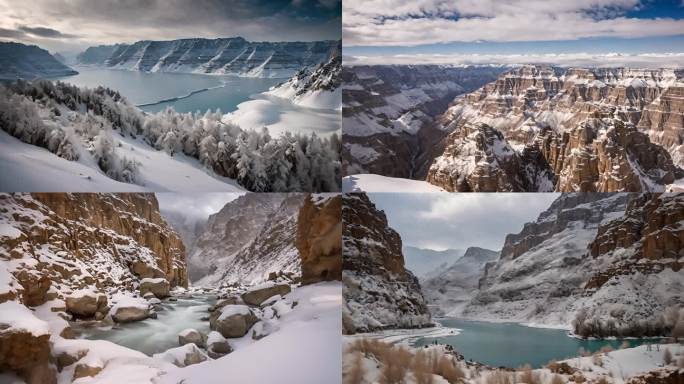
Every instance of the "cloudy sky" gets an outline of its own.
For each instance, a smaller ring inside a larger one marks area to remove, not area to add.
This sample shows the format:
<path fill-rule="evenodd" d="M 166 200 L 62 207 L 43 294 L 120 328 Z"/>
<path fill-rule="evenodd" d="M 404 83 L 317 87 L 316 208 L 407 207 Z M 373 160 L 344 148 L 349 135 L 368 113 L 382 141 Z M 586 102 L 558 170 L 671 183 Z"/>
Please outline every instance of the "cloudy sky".
<path fill-rule="evenodd" d="M 155 194 L 159 203 L 161 212 L 174 212 L 179 213 L 188 218 L 188 222 L 208 218 L 208 216 L 219 211 L 227 203 L 239 197 L 242 193 L 175 193 L 170 192 L 166 193 L 157 193 Z"/>
<path fill-rule="evenodd" d="M 0 40 L 9 40 L 38 45 L 51 51 L 76 51 L 92 45 L 131 42 L 147 39 L 158 40 L 194 37 L 205 37 L 209 38 L 239 36 L 255 41 L 307 41 L 327 39 L 339 39 L 341 35 L 341 0 L 29 0 L 25 1 L 9 0 L 0 0 Z"/>
<path fill-rule="evenodd" d="M 663 60 L 681 66 L 684 62 L 684 56 L 671 54 L 684 52 L 684 0 L 554 0 L 345 0 L 343 4 L 343 41 L 347 63 L 360 62 L 480 63 L 514 64 L 521 62 L 556 62 L 573 65 L 574 61 L 590 63 L 595 62 L 619 65 Z"/>
<path fill-rule="evenodd" d="M 436 193 L 428 194 L 372 193 L 368 195 L 378 208 L 385 211 L 390 225 L 400 234 L 404 245 L 408 245 L 436 250 L 453 249 L 464 249 L 470 246 L 476 246 L 496 250 L 502 247 L 506 234 L 520 232 L 524 223 L 532 221 L 559 196 L 555 193 L 541 193 L 537 194 L 521 193 Z"/>

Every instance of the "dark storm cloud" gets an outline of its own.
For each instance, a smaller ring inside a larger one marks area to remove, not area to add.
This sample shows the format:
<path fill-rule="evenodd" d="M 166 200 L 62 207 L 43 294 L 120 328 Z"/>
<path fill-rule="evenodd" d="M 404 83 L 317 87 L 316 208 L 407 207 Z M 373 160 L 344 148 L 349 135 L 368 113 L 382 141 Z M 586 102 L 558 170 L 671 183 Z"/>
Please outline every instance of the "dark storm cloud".
<path fill-rule="evenodd" d="M 549 193 L 541 194 L 460 194 L 456 193 L 426 194 L 373 193 L 368 195 L 377 207 L 385 211 L 390 225 L 401 235 L 403 244 L 439 250 L 450 248 L 455 249 L 464 249 L 470 246 L 477 246 L 495 250 L 499 250 L 503 244 L 506 234 L 520 232 L 524 223 L 535 220 L 540 212 L 547 208 L 558 195 Z"/>
<path fill-rule="evenodd" d="M 57 30 L 50 28 L 43 27 L 39 27 L 19 26 L 19 32 L 28 33 L 37 36 L 47 38 L 66 38 L 75 37 L 75 35 L 69 34 L 64 34 Z"/>
<path fill-rule="evenodd" d="M 88 46 L 103 44 L 130 43 L 141 40 L 167 40 L 196 37 L 211 38 L 240 36 L 252 41 L 309 41 L 341 38 L 341 0 L 335 0 L 252 0 L 34 0 L 22 2 L 11 0 L 0 0 L 0 27 L 5 38 L 15 38 L 23 42 L 32 42 L 49 49 L 64 49 L 69 45 L 74 49 L 82 49 Z M 25 35 L 13 31 L 25 32 L 18 29 L 26 28 Z"/>
<path fill-rule="evenodd" d="M 14 39 L 23 37 L 26 34 L 22 31 L 21 31 L 13 29 L 0 28 L 0 38 L 9 38 Z"/>

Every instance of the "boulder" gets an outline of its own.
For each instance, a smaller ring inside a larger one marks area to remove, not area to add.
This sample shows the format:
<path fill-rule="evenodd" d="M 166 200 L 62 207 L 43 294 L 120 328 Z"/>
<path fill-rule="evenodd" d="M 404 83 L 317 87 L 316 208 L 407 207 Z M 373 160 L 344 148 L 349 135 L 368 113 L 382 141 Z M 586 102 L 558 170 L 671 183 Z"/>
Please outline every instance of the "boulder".
<path fill-rule="evenodd" d="M 215 312 L 219 316 L 213 316 L 210 320 L 210 325 L 211 329 L 220 332 L 224 337 L 231 338 L 243 337 L 258 320 L 250 308 L 244 305 L 227 305 L 220 310 Z"/>
<path fill-rule="evenodd" d="M 224 356 L 233 351 L 228 341 L 218 332 L 213 331 L 208 334 L 206 343 L 207 347 L 207 352 L 209 356 L 214 359 Z"/>
<path fill-rule="evenodd" d="M 179 367 L 184 367 L 202 362 L 208 359 L 210 357 L 206 354 L 193 343 L 189 343 L 182 346 L 170 349 L 162 353 L 154 354 L 153 357 L 169 362 Z"/>
<path fill-rule="evenodd" d="M 140 287 L 140 295 L 143 296 L 149 292 L 153 293 L 155 297 L 160 299 L 168 297 L 170 294 L 170 284 L 166 279 L 162 278 L 146 278 L 141 280 Z"/>
<path fill-rule="evenodd" d="M 136 261 L 131 264 L 130 268 L 131 272 L 137 276 L 143 279 L 148 278 L 154 278 L 152 279 L 161 278 L 165 278 L 166 274 L 159 269 L 155 267 L 140 261 Z"/>
<path fill-rule="evenodd" d="M 65 299 L 66 311 L 77 317 L 88 318 L 93 317 L 98 312 L 105 313 L 108 302 L 106 296 L 89 290 L 81 290 L 74 292 Z"/>
<path fill-rule="evenodd" d="M 289 284 L 272 284 L 267 283 L 253 288 L 246 292 L 241 295 L 242 299 L 246 304 L 254 306 L 260 306 L 263 302 L 272 297 L 276 295 L 285 295 L 291 291 Z"/>
<path fill-rule="evenodd" d="M 277 330 L 276 326 L 274 326 L 271 322 L 265 321 L 260 321 L 252 327 L 252 339 L 259 340 L 264 337 L 267 336 Z"/>
<path fill-rule="evenodd" d="M 104 363 L 98 358 L 94 356 L 86 356 L 84 359 L 80 360 L 76 366 L 75 366 L 73 379 L 74 381 L 80 378 L 87 377 L 93 377 L 97 375 L 104 367 Z"/>
<path fill-rule="evenodd" d="M 123 323 L 143 320 L 150 317 L 151 313 L 148 302 L 141 298 L 133 298 L 127 297 L 122 299 L 111 309 L 110 313 L 113 320 L 120 323 Z"/>
<path fill-rule="evenodd" d="M 242 304 L 239 298 L 235 296 L 233 296 L 222 300 L 216 303 L 216 304 L 209 308 L 209 312 L 213 312 L 228 305 Z"/>
<path fill-rule="evenodd" d="M 15 372 L 23 376 L 27 382 L 36 382 L 28 379 L 33 376 L 32 371 L 39 371 L 47 375 L 50 371 L 48 365 L 50 355 L 49 330 L 48 324 L 34 316 L 32 311 L 16 301 L 8 301 L 0 304 L 0 372 L 9 371 Z"/>
<path fill-rule="evenodd" d="M 205 336 L 197 330 L 193 329 L 185 329 L 178 334 L 178 341 L 181 346 L 189 343 L 193 343 L 200 347 L 205 347 Z"/>

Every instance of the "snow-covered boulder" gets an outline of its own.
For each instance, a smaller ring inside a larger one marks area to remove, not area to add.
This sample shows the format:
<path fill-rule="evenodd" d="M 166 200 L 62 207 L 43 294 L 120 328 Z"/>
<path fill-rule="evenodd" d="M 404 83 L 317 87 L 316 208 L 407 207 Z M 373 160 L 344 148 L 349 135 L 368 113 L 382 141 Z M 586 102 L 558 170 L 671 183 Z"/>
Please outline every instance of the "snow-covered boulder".
<path fill-rule="evenodd" d="M 182 331 L 178 334 L 178 339 L 179 345 L 183 346 L 183 345 L 187 344 L 192 343 L 200 347 L 205 347 L 205 336 L 200 332 L 194 329 L 190 328 Z"/>
<path fill-rule="evenodd" d="M 278 327 L 269 321 L 260 321 L 252 327 L 252 339 L 257 340 L 267 336 L 276 331 L 277 331 Z"/>
<path fill-rule="evenodd" d="M 162 353 L 154 354 L 153 357 L 159 359 L 172 363 L 179 367 L 184 367 L 202 362 L 208 359 L 210 357 L 195 345 L 195 344 L 191 343 L 182 346 L 170 349 Z"/>
<path fill-rule="evenodd" d="M 268 299 L 276 295 L 285 295 L 291 291 L 289 284 L 277 284 L 271 282 L 253 287 L 241 295 L 241 297 L 246 304 L 254 306 L 259 306 Z"/>
<path fill-rule="evenodd" d="M 213 316 L 210 320 L 210 325 L 211 329 L 220 332 L 224 337 L 231 338 L 243 337 L 258 320 L 256 316 L 248 306 L 242 305 L 227 305 L 220 310 L 220 314 L 217 316 Z"/>
<path fill-rule="evenodd" d="M 145 300 L 141 298 L 134 298 L 125 296 L 118 299 L 117 303 L 112 308 L 110 311 L 111 316 L 114 321 L 121 323 L 143 320 L 150 316 L 149 303 Z"/>
<path fill-rule="evenodd" d="M 170 285 L 168 281 L 164 278 L 145 278 L 141 280 L 140 287 L 140 294 L 143 296 L 149 292 L 153 293 L 156 297 L 160 299 L 168 297 L 170 294 Z"/>
<path fill-rule="evenodd" d="M 207 348 L 207 352 L 210 357 L 214 359 L 221 357 L 233 351 L 228 341 L 218 332 L 212 330 L 207 336 L 206 344 Z"/>
<path fill-rule="evenodd" d="M 16 301 L 8 301 L 0 304 L 0 372 L 11 371 L 32 376 L 40 372 L 49 373 L 48 361 L 50 352 L 49 340 L 50 336 L 48 323 L 39 319 L 26 307 Z"/>
<path fill-rule="evenodd" d="M 88 289 L 82 289 L 74 292 L 65 298 L 66 310 L 73 315 L 80 317 L 93 317 L 98 312 L 102 313 L 106 312 L 108 301 L 106 296 Z"/>

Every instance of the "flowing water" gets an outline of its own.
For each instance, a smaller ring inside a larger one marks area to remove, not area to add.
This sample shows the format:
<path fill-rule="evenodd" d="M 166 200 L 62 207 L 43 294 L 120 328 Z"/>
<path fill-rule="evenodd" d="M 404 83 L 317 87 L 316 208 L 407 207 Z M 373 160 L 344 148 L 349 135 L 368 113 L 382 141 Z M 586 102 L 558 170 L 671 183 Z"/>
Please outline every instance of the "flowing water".
<path fill-rule="evenodd" d="M 287 79 L 257 78 L 247 78 L 232 76 L 224 76 L 183 73 L 151 73 L 122 70 L 81 67 L 76 67 L 77 75 L 58 78 L 59 80 L 79 86 L 92 88 L 103 86 L 117 90 L 131 102 L 147 112 L 155 113 L 162 110 L 169 106 L 182 113 L 221 109 L 224 113 L 234 111 L 239 103 L 249 100 L 251 96 L 265 91 Z"/>
<path fill-rule="evenodd" d="M 92 328 L 83 330 L 82 337 L 88 339 L 107 340 L 126 347 L 151 355 L 178 346 L 178 333 L 187 328 L 193 328 L 205 334 L 209 333 L 209 322 L 200 318 L 210 315 L 207 309 L 216 302 L 215 296 L 196 296 L 191 299 L 178 298 L 176 302 L 164 300 L 161 306 L 162 310 L 157 310 L 158 318 L 124 324 L 118 324 L 111 328 Z"/>
<path fill-rule="evenodd" d="M 415 341 L 414 346 L 427 345 L 436 342 L 451 345 L 467 359 L 483 363 L 492 366 L 501 366 L 513 368 L 528 364 L 535 368 L 541 367 L 553 359 L 560 360 L 578 356 L 580 348 L 590 352 L 595 352 L 608 345 L 617 350 L 625 340 L 631 347 L 654 341 L 654 339 L 613 339 L 585 340 L 569 337 L 566 330 L 527 327 L 512 323 L 495 323 L 463 320 L 454 318 L 446 318 L 438 320 L 443 326 L 462 329 L 460 334 L 434 338 L 422 338 Z"/>

